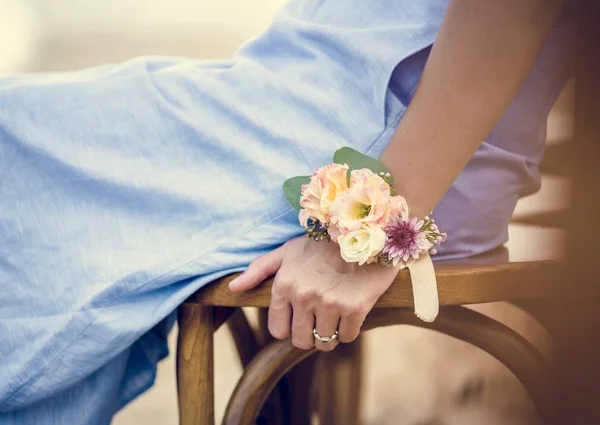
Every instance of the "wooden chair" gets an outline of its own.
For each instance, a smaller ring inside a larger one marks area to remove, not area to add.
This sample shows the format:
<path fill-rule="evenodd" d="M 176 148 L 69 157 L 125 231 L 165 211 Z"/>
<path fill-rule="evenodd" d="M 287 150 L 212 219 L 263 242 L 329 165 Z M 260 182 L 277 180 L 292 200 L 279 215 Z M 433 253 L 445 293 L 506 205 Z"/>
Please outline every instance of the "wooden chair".
<path fill-rule="evenodd" d="M 550 283 L 562 267 L 560 243 L 547 240 L 542 249 L 529 249 L 522 241 L 532 240 L 526 237 L 516 246 L 508 250 L 504 248 L 466 260 L 437 263 L 436 270 L 441 308 L 439 317 L 432 323 L 422 322 L 412 314 L 413 298 L 408 270 L 401 272 L 392 286 L 379 300 L 364 324 L 363 331 L 378 327 L 399 324 L 406 324 L 435 330 L 470 343 L 489 353 L 509 368 L 521 381 L 530 395 L 542 419 L 546 413 L 548 394 L 546 360 L 536 348 L 512 329 L 486 316 L 465 307 L 465 305 L 500 301 L 513 302 L 524 308 L 549 330 L 554 326 L 542 307 Z M 227 288 L 234 275 L 221 279 L 202 289 L 181 306 L 179 320 L 178 363 L 178 380 L 180 425 L 214 425 L 213 332 L 229 318 L 230 323 L 245 369 L 229 402 L 222 425 L 248 425 L 255 424 L 263 406 L 279 380 L 304 360 L 315 354 L 316 350 L 304 351 L 294 348 L 290 341 L 269 341 L 266 336 L 255 335 L 242 317 L 240 307 L 257 307 L 264 310 L 269 304 L 272 281 L 268 281 L 254 290 L 241 294 L 233 294 Z M 348 361 L 350 365 L 358 365 L 359 347 L 340 345 L 326 361 Z M 268 423 L 283 423 L 280 409 L 282 395 L 276 393 L 270 404 Z M 328 425 L 356 423 L 357 411 L 345 411 L 346 419 L 330 417 L 320 422 Z M 347 405 L 358 407 L 356 390 L 336 395 L 345 399 Z M 337 412 L 335 398 L 327 398 L 329 414 Z M 306 405 L 297 407 L 297 414 L 310 413 L 310 409 Z M 337 373 L 337 368 L 321 368 L 321 374 Z M 336 383 L 335 376 L 328 376 L 320 382 Z M 359 371 L 351 367 L 354 372 L 350 379 L 359 379 Z M 305 392 L 305 401 L 309 397 L 306 386 L 295 391 Z M 336 387 L 328 390 L 342 392 L 344 388 Z M 345 385 L 346 388 L 358 388 L 358 385 Z M 269 344 L 261 348 L 261 339 Z"/>

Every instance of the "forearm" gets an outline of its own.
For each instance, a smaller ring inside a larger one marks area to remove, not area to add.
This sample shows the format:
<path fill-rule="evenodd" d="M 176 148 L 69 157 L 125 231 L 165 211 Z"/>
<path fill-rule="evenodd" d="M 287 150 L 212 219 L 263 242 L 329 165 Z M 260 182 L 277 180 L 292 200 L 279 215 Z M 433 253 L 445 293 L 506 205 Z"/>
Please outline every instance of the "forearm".
<path fill-rule="evenodd" d="M 522 84 L 559 12 L 562 4 L 561 0 L 508 0 L 500 2 L 484 2 L 477 0 L 451 0 L 449 7 L 414 97 L 390 143 L 381 158 L 394 174 L 396 190 L 405 197 L 411 207 L 412 215 L 423 216 L 433 209 L 508 106 Z"/>

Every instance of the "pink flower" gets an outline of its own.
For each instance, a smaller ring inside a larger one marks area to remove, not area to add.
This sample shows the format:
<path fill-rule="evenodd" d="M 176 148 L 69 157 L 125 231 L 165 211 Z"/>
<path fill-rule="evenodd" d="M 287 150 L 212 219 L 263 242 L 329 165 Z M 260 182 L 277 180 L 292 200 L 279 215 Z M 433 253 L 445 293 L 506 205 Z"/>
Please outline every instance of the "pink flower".
<path fill-rule="evenodd" d="M 337 226 L 333 224 L 330 224 L 327 230 L 328 233 L 332 241 L 337 243 L 338 241 L 339 235 L 340 237 L 341 233 Z"/>
<path fill-rule="evenodd" d="M 408 212 L 408 205 L 404 197 L 403 197 L 399 195 L 395 195 L 397 196 L 393 196 L 390 198 L 391 206 L 391 215 L 395 216 L 399 216 L 406 212 Z"/>
<path fill-rule="evenodd" d="M 387 236 L 386 243 L 382 251 L 395 266 L 400 262 L 406 263 L 411 258 L 418 259 L 420 254 L 427 251 L 432 247 L 432 243 L 428 241 L 426 233 L 420 230 L 424 223 L 423 221 L 419 221 L 415 218 L 409 218 L 407 212 L 399 216 L 393 216 L 388 225 L 384 230 Z"/>
<path fill-rule="evenodd" d="M 351 171 L 350 186 L 331 206 L 330 213 L 331 223 L 337 226 L 338 230 L 343 234 L 358 230 L 364 225 L 383 227 L 387 225 L 392 207 L 390 193 L 390 187 L 381 177 L 366 169 Z"/>
<path fill-rule="evenodd" d="M 299 213 L 299 221 L 305 228 L 309 218 L 317 219 L 324 224 L 328 223 L 330 219 L 329 211 L 333 202 L 340 197 L 343 192 L 348 188 L 347 174 L 348 170 L 348 165 L 330 164 L 316 170 L 308 184 L 302 186 L 302 191 L 300 201 L 300 205 L 302 208 Z"/>
<path fill-rule="evenodd" d="M 363 183 L 369 178 L 376 174 L 375 173 L 369 169 L 365 168 L 361 169 L 359 169 L 351 171 L 350 182 L 350 186 L 360 183 Z"/>

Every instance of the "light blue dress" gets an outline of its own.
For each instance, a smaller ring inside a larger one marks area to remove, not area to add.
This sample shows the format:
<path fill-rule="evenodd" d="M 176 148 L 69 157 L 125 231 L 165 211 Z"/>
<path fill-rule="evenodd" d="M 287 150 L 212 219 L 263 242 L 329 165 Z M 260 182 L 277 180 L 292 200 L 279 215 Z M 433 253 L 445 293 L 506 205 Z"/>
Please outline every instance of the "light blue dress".
<path fill-rule="evenodd" d="M 0 78 L 0 425 L 107 424 L 115 412 L 152 385 L 156 363 L 167 354 L 166 337 L 174 321 L 177 306 L 197 289 L 221 276 L 244 269 L 251 260 L 301 233 L 297 218 L 281 193 L 281 184 L 287 177 L 306 174 L 330 161 L 335 150 L 347 145 L 374 156 L 381 155 L 410 101 L 445 11 L 446 3 L 439 0 L 305 0 L 288 2 L 265 33 L 242 47 L 232 60 L 212 62 L 152 57 L 73 73 Z M 517 98 L 438 206 L 435 216 L 450 236 L 438 258 L 462 257 L 495 248 L 507 241 L 507 225 L 518 198 L 539 189 L 538 165 L 544 148 L 546 115 L 570 71 L 566 26 L 558 25 Z"/>

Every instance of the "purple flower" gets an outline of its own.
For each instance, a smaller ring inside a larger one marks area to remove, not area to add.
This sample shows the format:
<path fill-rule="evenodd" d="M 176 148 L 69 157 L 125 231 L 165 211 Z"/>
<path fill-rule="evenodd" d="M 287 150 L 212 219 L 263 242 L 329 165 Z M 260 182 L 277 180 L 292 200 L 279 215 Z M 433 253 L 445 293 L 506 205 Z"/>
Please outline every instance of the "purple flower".
<path fill-rule="evenodd" d="M 420 230 L 425 222 L 419 221 L 415 218 L 410 218 L 405 215 L 392 217 L 384 230 L 387 236 L 386 243 L 381 253 L 387 255 L 388 259 L 395 266 L 401 261 L 405 263 L 411 258 L 418 259 L 420 254 L 430 249 L 433 244 L 427 240 L 426 233 Z"/>

